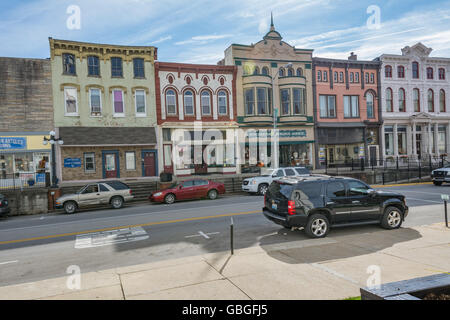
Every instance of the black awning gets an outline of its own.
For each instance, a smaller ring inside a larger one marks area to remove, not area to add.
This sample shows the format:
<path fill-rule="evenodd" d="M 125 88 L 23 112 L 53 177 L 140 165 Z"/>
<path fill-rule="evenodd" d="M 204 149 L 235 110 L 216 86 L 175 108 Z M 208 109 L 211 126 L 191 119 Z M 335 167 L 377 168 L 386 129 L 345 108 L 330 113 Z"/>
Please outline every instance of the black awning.
<path fill-rule="evenodd" d="M 151 145 L 156 144 L 156 135 L 154 127 L 59 127 L 59 136 L 64 140 L 64 146 L 84 146 L 107 145 Z"/>

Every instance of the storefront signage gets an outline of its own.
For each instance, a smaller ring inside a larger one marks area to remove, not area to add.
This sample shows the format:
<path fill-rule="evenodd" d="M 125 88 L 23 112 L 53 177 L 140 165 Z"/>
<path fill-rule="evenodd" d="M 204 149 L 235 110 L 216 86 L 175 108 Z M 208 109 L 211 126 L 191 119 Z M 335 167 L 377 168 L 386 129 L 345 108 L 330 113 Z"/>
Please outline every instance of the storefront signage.
<path fill-rule="evenodd" d="M 319 150 L 319 161 L 324 162 L 325 160 L 325 148 L 321 147 Z"/>
<path fill-rule="evenodd" d="M 307 136 L 307 134 L 306 130 L 279 130 L 279 138 L 303 138 Z M 249 130 L 248 133 L 249 138 L 253 138 L 257 137 L 262 138 L 268 138 L 272 137 L 272 130 Z"/>
<path fill-rule="evenodd" d="M 0 150 L 7 150 L 22 149 L 26 149 L 27 145 L 27 143 L 26 138 L 12 137 L 0 137 Z"/>
<path fill-rule="evenodd" d="M 81 167 L 81 159 L 79 158 L 65 158 L 64 161 L 64 167 L 67 168 L 74 168 Z"/>

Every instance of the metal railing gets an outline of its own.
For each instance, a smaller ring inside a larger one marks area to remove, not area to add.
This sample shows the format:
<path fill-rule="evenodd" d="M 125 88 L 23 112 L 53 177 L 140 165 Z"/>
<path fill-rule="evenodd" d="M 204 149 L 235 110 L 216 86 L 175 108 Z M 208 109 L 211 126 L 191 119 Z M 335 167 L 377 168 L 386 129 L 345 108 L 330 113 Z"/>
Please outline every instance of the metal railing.
<path fill-rule="evenodd" d="M 25 172 L 19 173 L 12 173 L 10 174 L 0 173 L 0 190 L 11 190 L 29 188 L 41 187 L 45 187 L 49 186 L 49 177 L 50 179 L 49 173 L 39 173 L 35 172 L 33 173 Z"/>

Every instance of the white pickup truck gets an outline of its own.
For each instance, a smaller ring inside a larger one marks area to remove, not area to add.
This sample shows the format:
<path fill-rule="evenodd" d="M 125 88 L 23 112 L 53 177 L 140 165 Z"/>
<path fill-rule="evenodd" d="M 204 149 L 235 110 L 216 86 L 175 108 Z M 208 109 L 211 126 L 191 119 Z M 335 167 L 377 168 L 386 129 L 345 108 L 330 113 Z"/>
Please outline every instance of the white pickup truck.
<path fill-rule="evenodd" d="M 447 165 L 442 168 L 436 169 L 431 172 L 431 177 L 434 184 L 434 185 L 438 186 L 442 185 L 443 182 L 450 182 L 450 165 Z"/>
<path fill-rule="evenodd" d="M 303 167 L 283 167 L 285 168 L 267 169 L 262 171 L 260 176 L 244 179 L 242 185 L 242 190 L 246 192 L 263 195 L 265 194 L 269 186 L 273 180 L 278 178 L 290 176 L 311 176 L 310 172 L 307 168 Z"/>

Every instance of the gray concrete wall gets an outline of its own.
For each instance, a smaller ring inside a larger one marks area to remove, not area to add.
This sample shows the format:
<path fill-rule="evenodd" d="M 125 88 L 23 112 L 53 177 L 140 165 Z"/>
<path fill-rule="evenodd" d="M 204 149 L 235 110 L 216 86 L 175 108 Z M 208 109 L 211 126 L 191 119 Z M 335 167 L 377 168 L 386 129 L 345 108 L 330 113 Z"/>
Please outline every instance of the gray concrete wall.
<path fill-rule="evenodd" d="M 8 216 L 26 215 L 39 214 L 44 214 L 48 212 L 48 190 L 44 188 L 37 189 L 31 189 L 4 191 L 0 192 L 8 197 L 9 205 L 11 211 Z"/>

